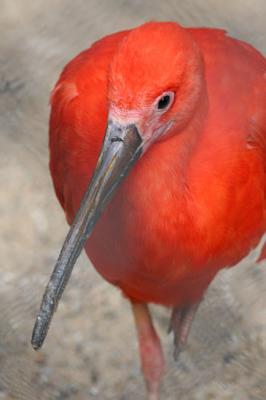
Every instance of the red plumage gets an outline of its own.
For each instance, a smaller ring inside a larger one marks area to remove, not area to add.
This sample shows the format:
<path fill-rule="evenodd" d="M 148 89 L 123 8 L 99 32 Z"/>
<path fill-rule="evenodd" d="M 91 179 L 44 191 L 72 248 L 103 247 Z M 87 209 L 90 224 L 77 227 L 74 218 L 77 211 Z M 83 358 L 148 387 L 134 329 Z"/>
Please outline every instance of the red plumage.
<path fill-rule="evenodd" d="M 87 244 L 86 250 L 94 265 L 105 278 L 119 287 L 129 296 L 139 301 L 154 302 L 169 305 L 192 303 L 199 299 L 218 269 L 237 263 L 257 243 L 265 229 L 265 205 L 266 61 L 253 47 L 229 37 L 223 31 L 214 29 L 188 29 L 189 33 L 203 55 L 207 90 L 202 96 L 197 119 L 188 139 L 185 132 L 155 144 L 143 157 L 121 186 L 99 222 Z M 70 223 L 73 219 L 96 164 L 107 123 L 108 101 L 108 72 L 113 58 L 121 45 L 135 31 L 125 31 L 102 39 L 70 62 L 63 72 L 53 92 L 50 131 L 51 171 L 57 195 Z M 140 28 L 127 49 L 129 58 L 132 53 L 133 65 L 138 71 L 141 60 L 134 60 L 134 51 L 129 46 L 133 44 L 139 50 L 149 38 L 156 42 L 156 46 L 147 57 L 156 59 L 163 51 L 171 53 L 172 49 L 167 50 L 168 42 L 178 29 L 176 24 L 167 24 L 171 29 L 164 34 L 164 24 L 150 24 Z M 125 58 L 127 70 L 122 72 L 130 78 L 130 90 L 141 89 L 134 70 L 130 71 L 131 59 Z M 164 69 L 158 79 L 163 81 Z M 148 81 L 151 87 L 155 83 Z"/>
<path fill-rule="evenodd" d="M 220 269 L 236 264 L 257 244 L 265 231 L 266 94 L 266 59 L 250 45 L 230 37 L 222 30 L 201 28 L 197 29 L 182 28 L 174 23 L 152 23 L 134 29 L 114 34 L 100 40 L 69 63 L 60 76 L 51 97 L 50 142 L 50 168 L 57 196 L 70 224 L 73 220 L 92 175 L 100 152 L 109 115 L 121 123 L 136 121 L 144 139 L 148 131 L 171 121 L 171 125 L 166 134 L 153 142 L 120 186 L 98 222 L 86 245 L 86 252 L 101 275 L 122 290 L 133 302 L 144 303 L 152 302 L 183 309 L 199 302 L 208 285 Z M 152 114 L 154 101 L 161 93 L 170 91 L 175 97 L 172 106 L 163 114 Z"/>

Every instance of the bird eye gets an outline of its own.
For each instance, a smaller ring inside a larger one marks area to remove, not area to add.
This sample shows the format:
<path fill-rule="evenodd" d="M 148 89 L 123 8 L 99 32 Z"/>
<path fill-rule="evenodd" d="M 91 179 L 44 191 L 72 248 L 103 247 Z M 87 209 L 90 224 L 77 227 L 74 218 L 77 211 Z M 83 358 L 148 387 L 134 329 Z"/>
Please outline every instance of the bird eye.
<path fill-rule="evenodd" d="M 157 103 L 157 109 L 160 110 L 164 110 L 168 108 L 172 103 L 174 99 L 174 93 L 172 92 L 166 92 L 160 97 Z"/>

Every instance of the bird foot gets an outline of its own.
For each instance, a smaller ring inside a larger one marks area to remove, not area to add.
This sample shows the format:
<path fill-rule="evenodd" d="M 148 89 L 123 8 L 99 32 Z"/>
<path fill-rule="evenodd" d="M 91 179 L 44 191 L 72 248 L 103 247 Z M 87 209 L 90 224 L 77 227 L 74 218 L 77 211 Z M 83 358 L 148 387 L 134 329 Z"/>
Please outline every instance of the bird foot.
<path fill-rule="evenodd" d="M 173 355 L 176 362 L 179 355 L 186 345 L 191 326 L 195 315 L 200 303 L 198 303 L 191 306 L 181 308 L 177 308 L 177 307 L 173 309 L 168 329 L 168 333 L 173 332 L 174 340 L 174 350 Z"/>
<path fill-rule="evenodd" d="M 159 391 L 158 391 L 154 393 L 148 392 L 148 400 L 160 400 Z"/>

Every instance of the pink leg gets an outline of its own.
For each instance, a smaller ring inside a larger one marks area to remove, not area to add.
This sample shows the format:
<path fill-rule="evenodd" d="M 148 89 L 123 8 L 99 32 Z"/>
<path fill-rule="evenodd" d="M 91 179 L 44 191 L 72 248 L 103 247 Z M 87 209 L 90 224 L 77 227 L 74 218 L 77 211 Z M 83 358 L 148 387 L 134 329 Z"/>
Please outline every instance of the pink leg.
<path fill-rule="evenodd" d="M 132 306 L 138 337 L 141 362 L 143 372 L 148 392 L 148 400 L 159 400 L 160 385 L 160 381 L 164 371 L 164 358 L 159 338 L 153 326 L 150 314 L 146 304 L 132 302 Z"/>
<path fill-rule="evenodd" d="M 183 349 L 185 347 L 194 317 L 199 306 L 199 303 L 190 306 L 181 308 L 175 308 L 173 309 L 171 318 L 168 330 L 169 334 L 173 330 L 174 338 L 174 359 L 177 360 L 179 354 Z"/>

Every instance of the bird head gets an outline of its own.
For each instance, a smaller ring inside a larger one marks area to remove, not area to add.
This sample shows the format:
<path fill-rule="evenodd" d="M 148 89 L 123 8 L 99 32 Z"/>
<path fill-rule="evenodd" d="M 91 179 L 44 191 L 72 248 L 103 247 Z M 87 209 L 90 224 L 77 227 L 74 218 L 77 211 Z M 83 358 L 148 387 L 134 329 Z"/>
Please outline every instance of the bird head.
<path fill-rule="evenodd" d="M 204 84 L 203 71 L 203 64 L 200 50 L 193 40 L 190 33 L 175 23 L 163 23 L 149 22 L 131 31 L 120 44 L 110 66 L 108 91 L 109 111 L 109 122 L 114 126 L 124 127 L 133 123 L 136 127 L 142 140 L 142 150 L 144 151 L 154 142 L 168 137 L 172 133 L 177 134 L 182 131 L 189 122 L 193 115 L 200 98 Z"/>
<path fill-rule="evenodd" d="M 168 136 L 181 134 L 192 118 L 199 101 L 204 82 L 203 75 L 203 64 L 200 51 L 188 32 L 175 23 L 158 23 L 152 22 L 143 25 L 127 33 L 120 43 L 114 56 L 110 63 L 108 74 L 108 102 L 109 106 L 107 127 L 100 155 L 94 173 L 63 246 L 51 278 L 47 286 L 33 332 L 32 343 L 35 349 L 42 345 L 47 333 L 50 321 L 69 278 L 77 258 L 81 251 L 94 226 L 121 183 L 140 157 L 152 146 L 156 146 L 156 141 L 167 140 Z"/>

